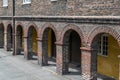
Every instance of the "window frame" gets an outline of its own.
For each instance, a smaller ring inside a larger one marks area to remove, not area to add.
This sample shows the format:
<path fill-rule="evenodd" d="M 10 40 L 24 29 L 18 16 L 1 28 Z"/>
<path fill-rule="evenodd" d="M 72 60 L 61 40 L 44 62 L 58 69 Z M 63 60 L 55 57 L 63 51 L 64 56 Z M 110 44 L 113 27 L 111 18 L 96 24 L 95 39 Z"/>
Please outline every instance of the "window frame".
<path fill-rule="evenodd" d="M 27 1 L 29 0 L 23 0 L 23 4 L 31 4 L 31 0 Z"/>
<path fill-rule="evenodd" d="M 49 0 L 52 2 L 58 1 L 56 0 Z"/>
<path fill-rule="evenodd" d="M 3 7 L 7 7 L 8 5 L 8 0 L 3 0 Z"/>
<path fill-rule="evenodd" d="M 100 37 L 99 48 L 99 52 L 98 50 L 99 53 L 97 54 L 104 56 L 106 56 L 107 58 L 108 54 L 108 34 L 102 34 Z"/>

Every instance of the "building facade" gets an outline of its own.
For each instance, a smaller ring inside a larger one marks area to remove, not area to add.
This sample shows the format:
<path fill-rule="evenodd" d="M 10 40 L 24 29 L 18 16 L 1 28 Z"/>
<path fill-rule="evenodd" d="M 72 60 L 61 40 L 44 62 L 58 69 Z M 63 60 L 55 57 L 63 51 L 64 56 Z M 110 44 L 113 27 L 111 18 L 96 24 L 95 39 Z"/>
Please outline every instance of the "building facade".
<path fill-rule="evenodd" d="M 96 80 L 98 76 L 99 77 L 104 80 L 120 80 L 120 44 L 120 16 L 119 18 L 120 12 L 120 1 L 118 0 L 63 0 L 1 0 L 0 3 L 0 48 L 3 48 L 8 51 L 13 49 L 13 54 L 18 55 L 22 53 L 20 52 L 24 52 L 24 55 L 25 59 L 30 60 L 35 54 L 38 58 L 38 64 L 41 66 L 48 66 L 50 58 L 54 59 L 54 61 L 56 64 L 56 73 L 61 74 L 59 75 L 69 74 L 69 69 L 71 64 L 72 64 L 76 65 L 79 70 L 81 76 L 87 80 Z"/>

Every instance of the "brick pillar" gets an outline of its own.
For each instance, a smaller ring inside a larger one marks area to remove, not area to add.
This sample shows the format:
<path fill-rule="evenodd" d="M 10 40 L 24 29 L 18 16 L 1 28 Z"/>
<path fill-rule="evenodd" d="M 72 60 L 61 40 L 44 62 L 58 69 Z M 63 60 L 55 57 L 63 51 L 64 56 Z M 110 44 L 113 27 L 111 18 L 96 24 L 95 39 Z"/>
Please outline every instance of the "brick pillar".
<path fill-rule="evenodd" d="M 5 30 L 4 35 L 4 48 L 7 52 L 7 32 Z"/>
<path fill-rule="evenodd" d="M 91 80 L 91 74 L 92 76 L 91 71 L 91 62 L 92 64 L 91 59 L 91 53 L 93 51 L 89 48 L 83 47 L 79 48 L 81 49 L 81 53 L 82 57 L 81 55 L 82 60 L 81 64 L 82 70 L 82 75 L 85 80 Z"/>
<path fill-rule="evenodd" d="M 43 63 L 42 58 L 42 40 L 38 38 L 37 41 L 38 39 L 38 63 L 40 66 L 44 66 L 43 65 L 42 61 Z"/>
<path fill-rule="evenodd" d="M 67 55 L 68 57 L 68 55 L 64 53 L 68 52 L 68 46 L 66 46 L 62 44 L 56 42 L 56 54 L 57 52 L 56 57 L 56 64 L 57 68 L 56 72 L 61 75 L 68 73 L 68 64 L 69 66 L 68 61 L 69 63 L 68 59 Z"/>
<path fill-rule="evenodd" d="M 20 45 L 18 37 L 19 37 L 19 35 L 15 35 L 15 55 L 16 55 L 20 54 L 19 45 Z"/>
<path fill-rule="evenodd" d="M 15 40 L 12 41 L 16 41 L 13 43 L 16 45 L 11 44 L 14 46 L 15 46 L 14 51 L 14 55 L 17 55 L 17 38 L 16 40 L 17 36 L 16 34 L 12 35 L 15 37 Z"/>
<path fill-rule="evenodd" d="M 28 37 L 24 37 L 24 58 L 27 59 L 28 59 L 27 54 L 28 56 L 28 48 L 27 41 Z"/>

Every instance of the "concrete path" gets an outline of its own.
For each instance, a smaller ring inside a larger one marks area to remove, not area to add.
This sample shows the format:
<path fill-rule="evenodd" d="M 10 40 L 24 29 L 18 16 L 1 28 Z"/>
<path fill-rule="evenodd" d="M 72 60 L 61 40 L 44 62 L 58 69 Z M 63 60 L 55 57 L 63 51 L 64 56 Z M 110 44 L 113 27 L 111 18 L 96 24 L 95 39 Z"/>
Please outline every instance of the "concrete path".
<path fill-rule="evenodd" d="M 5 50 L 1 49 L 0 50 L 0 80 L 84 80 L 80 78 L 80 75 L 70 75 L 62 76 L 58 75 L 53 71 L 49 68 L 51 67 L 40 67 L 37 63 L 37 61 L 29 61 L 25 59 L 24 59 L 23 55 L 15 56 L 12 55 L 12 52 L 6 52 Z"/>

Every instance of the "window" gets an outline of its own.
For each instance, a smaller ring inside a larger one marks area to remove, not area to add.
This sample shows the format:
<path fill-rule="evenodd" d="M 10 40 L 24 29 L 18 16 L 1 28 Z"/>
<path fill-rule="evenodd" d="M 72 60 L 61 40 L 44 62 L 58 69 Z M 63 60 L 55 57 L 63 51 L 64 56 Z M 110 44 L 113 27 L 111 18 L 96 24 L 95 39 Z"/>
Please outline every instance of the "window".
<path fill-rule="evenodd" d="M 7 7 L 8 5 L 8 0 L 3 0 L 3 7 Z"/>
<path fill-rule="evenodd" d="M 108 35 L 107 34 L 103 34 L 100 36 L 99 47 L 99 54 L 102 55 L 107 56 L 108 54 Z"/>
<path fill-rule="evenodd" d="M 23 0 L 23 4 L 30 4 L 31 2 L 31 0 Z"/>
<path fill-rule="evenodd" d="M 56 0 L 49 0 L 52 1 L 58 1 Z"/>

